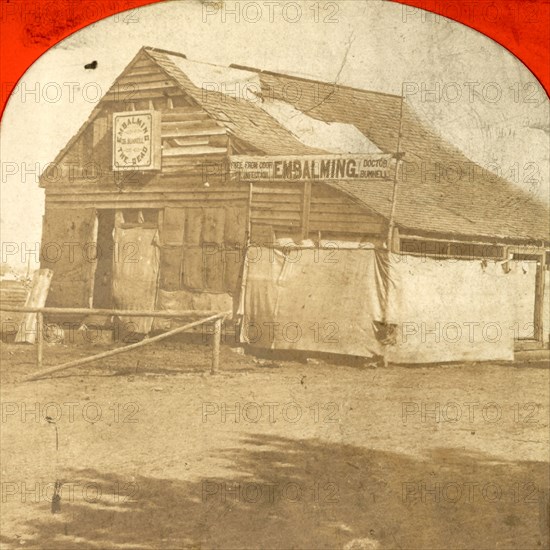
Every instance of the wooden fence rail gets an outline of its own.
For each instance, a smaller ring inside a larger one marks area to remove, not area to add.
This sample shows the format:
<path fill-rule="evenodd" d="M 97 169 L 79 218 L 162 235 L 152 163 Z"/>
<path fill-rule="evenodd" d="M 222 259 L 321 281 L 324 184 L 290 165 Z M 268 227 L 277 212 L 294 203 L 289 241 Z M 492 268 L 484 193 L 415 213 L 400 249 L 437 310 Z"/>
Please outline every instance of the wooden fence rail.
<path fill-rule="evenodd" d="M 10 306 L 0 305 L 0 310 L 12 312 L 26 313 L 61 314 L 94 315 L 103 316 L 138 317 L 176 318 L 180 317 L 201 316 L 207 316 L 216 313 L 211 310 L 164 310 L 160 311 L 140 310 L 95 309 L 89 308 L 72 308 L 40 307 Z"/>
<path fill-rule="evenodd" d="M 74 308 L 34 307 L 4 306 L 0 304 L 0 311 L 27 313 L 37 313 L 37 332 L 36 336 L 37 352 L 37 365 L 41 369 L 43 361 L 44 314 L 62 314 L 103 315 L 108 316 L 131 317 L 142 316 L 163 318 L 204 317 L 200 319 L 139 342 L 45 369 L 24 378 L 24 381 L 36 380 L 58 371 L 90 363 L 97 360 L 130 351 L 186 331 L 209 322 L 214 322 L 214 329 L 212 335 L 212 347 L 211 374 L 217 374 L 219 367 L 219 357 L 222 325 L 225 319 L 232 315 L 231 311 L 223 312 L 201 311 L 192 310 L 168 311 L 129 310 Z"/>

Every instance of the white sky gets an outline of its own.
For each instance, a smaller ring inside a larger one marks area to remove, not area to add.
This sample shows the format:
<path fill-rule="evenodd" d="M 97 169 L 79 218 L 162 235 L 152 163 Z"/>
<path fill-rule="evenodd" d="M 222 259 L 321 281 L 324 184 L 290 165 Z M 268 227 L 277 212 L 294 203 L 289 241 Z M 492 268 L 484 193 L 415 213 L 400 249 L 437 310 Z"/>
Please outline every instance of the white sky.
<path fill-rule="evenodd" d="M 184 52 L 189 59 L 227 65 L 233 63 L 306 76 L 372 90 L 400 94 L 402 82 L 407 82 L 407 101 L 446 138 L 483 166 L 494 161 L 503 175 L 532 191 L 540 200 L 549 201 L 549 100 L 533 75 L 515 57 L 488 38 L 456 23 L 395 4 L 375 1 L 289 2 L 268 5 L 262 2 L 226 1 L 224 9 L 216 11 L 197 0 L 174 0 L 110 17 L 74 34 L 39 59 L 24 76 L 7 107 L 0 128 L 0 153 L 2 162 L 0 236 L 4 252 L 7 241 L 32 248 L 40 239 L 44 202 L 35 167 L 41 169 L 50 162 L 84 122 L 99 99 L 143 45 Z M 97 70 L 85 70 L 83 65 L 97 59 Z M 239 11 L 239 22 L 230 11 Z M 11 264 L 20 256 L 7 258 Z"/>

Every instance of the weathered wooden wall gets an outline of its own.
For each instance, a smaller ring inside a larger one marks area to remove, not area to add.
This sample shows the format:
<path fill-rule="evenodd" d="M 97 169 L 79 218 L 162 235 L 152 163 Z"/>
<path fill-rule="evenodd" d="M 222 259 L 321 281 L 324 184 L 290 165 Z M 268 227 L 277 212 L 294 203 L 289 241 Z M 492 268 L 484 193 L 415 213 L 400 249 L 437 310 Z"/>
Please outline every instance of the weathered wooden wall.
<path fill-rule="evenodd" d="M 150 59 L 143 58 L 134 62 L 117 80 L 95 109 L 82 133 L 70 141 L 62 158 L 44 176 L 42 182 L 54 203 L 54 195 L 67 190 L 67 185 L 75 186 L 74 193 L 79 193 L 78 185 L 85 185 L 91 193 L 100 193 L 102 188 L 107 188 L 107 192 L 133 185 L 150 184 L 149 190 L 154 191 L 159 179 L 174 173 L 194 181 L 203 180 L 205 165 L 218 165 L 229 153 L 229 136 L 226 128 L 211 117 L 191 98 L 182 92 L 174 80 L 170 78 Z M 129 172 L 115 174 L 112 170 L 112 115 L 116 112 L 147 110 L 153 109 L 161 112 L 162 174 L 153 174 Z M 220 181 L 216 177 L 210 174 L 213 181 Z"/>
<path fill-rule="evenodd" d="M 278 184 L 264 183 L 253 184 L 252 190 L 251 215 L 252 226 L 271 226 L 276 237 L 292 237 L 296 239 L 322 239 L 369 240 L 378 243 L 384 238 L 386 227 L 384 218 L 368 211 L 345 195 L 319 182 L 305 182 Z"/>
<path fill-rule="evenodd" d="M 47 301 L 47 306 L 58 307 L 90 307 L 91 290 L 97 252 L 94 247 L 95 239 L 95 209 L 91 207 L 64 208 L 53 211 L 47 205 L 43 223 L 41 254 L 41 268 L 53 270 L 53 276 L 50 286 Z"/>
<path fill-rule="evenodd" d="M 201 292 L 218 292 L 236 295 L 240 287 L 240 275 L 246 246 L 247 206 L 245 202 L 233 203 L 214 207 L 210 206 L 200 207 L 196 206 L 176 207 L 171 206 L 164 209 L 160 226 L 161 263 L 160 276 L 160 289 L 168 291 L 187 290 Z"/>

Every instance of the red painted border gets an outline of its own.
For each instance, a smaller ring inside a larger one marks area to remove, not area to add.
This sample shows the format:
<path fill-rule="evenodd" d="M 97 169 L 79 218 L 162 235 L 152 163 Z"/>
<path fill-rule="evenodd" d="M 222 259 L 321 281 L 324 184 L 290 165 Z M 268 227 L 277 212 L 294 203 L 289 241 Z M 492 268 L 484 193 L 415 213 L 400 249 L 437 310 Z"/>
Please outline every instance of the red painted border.
<path fill-rule="evenodd" d="M 160 1 L 154 0 L 0 0 L 0 114 L 4 110 L 7 99 L 18 81 L 26 71 L 45 51 L 71 34 L 98 20 L 123 11 Z M 465 24 L 487 35 L 515 54 L 535 75 L 546 90 L 550 92 L 550 0 L 391 0 L 408 6 L 403 8 L 409 17 L 422 17 L 421 12 L 413 10 L 415 6 L 450 18 Z"/>
<path fill-rule="evenodd" d="M 71 34 L 97 21 L 115 14 L 141 6 L 157 2 L 160 0 L 0 0 L 0 113 L 3 113 L 7 100 L 19 80 L 33 63 L 50 48 Z"/>
<path fill-rule="evenodd" d="M 420 12 L 416 8 L 421 8 L 467 25 L 491 38 L 506 48 L 522 61 L 537 78 L 550 95 L 550 0 L 391 0 L 406 5 L 403 16 L 420 17 Z"/>

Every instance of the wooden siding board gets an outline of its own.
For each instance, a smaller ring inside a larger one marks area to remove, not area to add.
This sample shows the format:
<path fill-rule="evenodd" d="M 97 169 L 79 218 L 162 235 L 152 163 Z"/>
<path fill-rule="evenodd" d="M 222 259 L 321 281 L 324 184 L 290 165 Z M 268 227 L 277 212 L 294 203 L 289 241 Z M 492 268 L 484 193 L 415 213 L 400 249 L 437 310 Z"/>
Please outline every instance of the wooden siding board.
<path fill-rule="evenodd" d="M 182 127 L 171 130 L 165 130 L 161 133 L 163 138 L 173 138 L 189 136 L 200 136 L 221 135 L 225 135 L 226 131 L 221 128 L 197 128 L 195 129 L 191 128 L 187 129 Z"/>
<path fill-rule="evenodd" d="M 189 145 L 185 147 L 176 147 L 166 148 L 162 150 L 162 157 L 194 156 L 217 155 L 223 155 L 228 150 L 223 147 L 195 146 Z"/>

